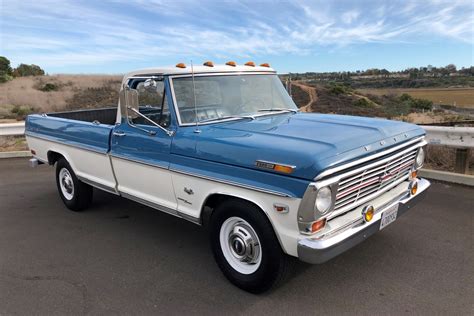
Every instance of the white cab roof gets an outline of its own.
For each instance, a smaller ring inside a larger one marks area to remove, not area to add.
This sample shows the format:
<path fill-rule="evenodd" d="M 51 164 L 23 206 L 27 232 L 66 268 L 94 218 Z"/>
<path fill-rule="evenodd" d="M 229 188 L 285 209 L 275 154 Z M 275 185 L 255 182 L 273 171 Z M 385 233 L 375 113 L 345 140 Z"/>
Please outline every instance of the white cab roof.
<path fill-rule="evenodd" d="M 211 73 L 218 73 L 241 72 L 261 72 L 276 73 L 276 71 L 269 67 L 264 67 L 256 66 L 256 67 L 241 65 L 234 66 L 222 65 L 215 65 L 214 67 L 202 66 L 194 66 L 194 74 Z M 155 75 L 174 75 L 191 74 L 191 66 L 186 64 L 186 68 L 172 67 L 166 67 L 148 68 L 134 71 L 126 74 L 124 78 L 124 82 L 130 77 L 138 76 L 142 75 L 146 76 Z"/>

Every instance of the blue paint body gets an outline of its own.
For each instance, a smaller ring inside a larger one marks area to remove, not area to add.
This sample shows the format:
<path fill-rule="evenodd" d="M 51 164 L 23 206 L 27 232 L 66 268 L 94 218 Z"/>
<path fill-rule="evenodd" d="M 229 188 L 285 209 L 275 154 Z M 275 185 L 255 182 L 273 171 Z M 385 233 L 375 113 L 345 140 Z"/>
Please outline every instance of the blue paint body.
<path fill-rule="evenodd" d="M 154 136 L 123 123 L 117 126 L 107 125 L 97 125 L 87 122 L 54 117 L 35 115 L 28 116 L 26 123 L 26 134 L 45 138 L 89 150 L 137 161 L 176 171 L 194 175 L 277 192 L 290 196 L 301 197 L 310 182 L 321 172 L 327 169 L 391 147 L 424 134 L 424 130 L 415 125 L 391 120 L 337 115 L 300 113 L 295 114 L 289 113 L 265 116 L 252 120 L 241 120 L 203 125 L 199 126 L 200 133 L 195 133 L 196 126 L 178 127 L 176 116 L 171 101 L 169 86 L 166 80 L 166 91 L 172 118 L 170 129 L 175 130 L 175 135 L 170 137 L 156 127 L 141 125 L 144 129 L 157 131 Z M 255 164 L 256 160 L 261 160 L 296 166 L 293 173 L 288 175 L 257 168 Z M 127 136 L 120 139 L 112 135 L 113 130 L 126 132 Z"/>

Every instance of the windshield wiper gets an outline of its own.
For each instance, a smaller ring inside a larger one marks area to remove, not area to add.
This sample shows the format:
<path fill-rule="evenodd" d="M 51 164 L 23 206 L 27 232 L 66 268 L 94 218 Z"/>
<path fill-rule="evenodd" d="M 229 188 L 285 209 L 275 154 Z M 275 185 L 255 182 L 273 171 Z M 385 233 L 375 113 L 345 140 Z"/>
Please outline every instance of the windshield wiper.
<path fill-rule="evenodd" d="M 282 108 L 268 108 L 266 109 L 261 109 L 257 111 L 260 112 L 288 112 L 297 113 L 298 111 L 294 109 Z"/>
<path fill-rule="evenodd" d="M 238 119 L 248 119 L 255 120 L 255 117 L 249 115 L 247 116 L 225 116 L 213 118 L 202 120 L 198 121 L 198 123 L 203 123 L 215 121 L 220 121 L 222 120 L 235 118 Z"/>

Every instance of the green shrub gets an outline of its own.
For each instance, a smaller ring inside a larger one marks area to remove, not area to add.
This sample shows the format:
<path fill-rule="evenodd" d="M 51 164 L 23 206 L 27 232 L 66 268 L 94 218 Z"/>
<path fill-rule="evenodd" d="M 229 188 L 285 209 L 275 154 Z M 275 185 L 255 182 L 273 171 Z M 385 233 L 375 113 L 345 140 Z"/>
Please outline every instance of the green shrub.
<path fill-rule="evenodd" d="M 16 77 L 31 76 L 35 76 L 44 75 L 45 73 L 43 69 L 42 69 L 38 66 L 33 64 L 29 65 L 25 64 L 20 64 L 18 67 L 13 70 L 13 76 Z"/>
<path fill-rule="evenodd" d="M 373 107 L 373 104 L 368 101 L 364 98 L 361 98 L 357 100 L 353 103 L 354 106 L 359 107 L 365 108 L 369 108 Z"/>
<path fill-rule="evenodd" d="M 349 86 L 338 84 L 331 84 L 329 88 L 329 92 L 334 95 L 348 94 L 351 90 Z"/>
<path fill-rule="evenodd" d="M 39 88 L 37 89 L 44 92 L 54 91 L 58 91 L 59 90 L 59 86 L 53 83 L 47 83 L 45 84 Z"/>
<path fill-rule="evenodd" d="M 31 106 L 26 106 L 14 105 L 12 109 L 11 108 L 11 112 L 16 119 L 19 120 L 23 120 L 27 117 L 26 116 L 35 112 L 37 112 L 35 108 Z"/>

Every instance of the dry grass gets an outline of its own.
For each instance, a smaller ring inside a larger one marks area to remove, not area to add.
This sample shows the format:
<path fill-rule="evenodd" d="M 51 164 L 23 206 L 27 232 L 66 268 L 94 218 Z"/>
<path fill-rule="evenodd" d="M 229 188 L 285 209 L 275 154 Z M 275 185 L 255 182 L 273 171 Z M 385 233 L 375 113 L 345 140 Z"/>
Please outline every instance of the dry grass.
<path fill-rule="evenodd" d="M 456 148 L 441 146 L 433 146 L 429 145 L 427 148 L 427 153 L 424 168 L 451 172 L 455 172 L 455 166 Z M 469 163 L 469 167 L 468 174 L 474 174 L 474 158 L 471 153 Z"/>
<path fill-rule="evenodd" d="M 22 111 L 39 112 L 59 111 L 67 108 L 71 108 L 71 103 L 77 95 L 84 91 L 93 90 L 101 91 L 105 89 L 112 91 L 118 91 L 120 86 L 121 76 L 97 75 L 55 75 L 51 76 L 25 77 L 18 78 L 0 85 L 0 118 L 6 119 L 13 118 L 12 109 L 16 108 Z M 45 92 L 40 90 L 47 83 L 53 84 L 58 90 Z M 76 107 L 85 107 L 85 104 L 80 104 Z"/>
<path fill-rule="evenodd" d="M 426 88 L 422 89 L 418 88 L 416 89 L 359 89 L 357 90 L 364 94 L 385 95 L 406 93 L 416 98 L 419 98 L 431 100 L 435 105 L 454 105 L 458 107 L 474 108 L 474 88 Z"/>
<path fill-rule="evenodd" d="M 29 150 L 28 149 L 26 140 L 24 136 L 3 136 L 1 137 L 0 138 L 0 152 L 21 151 Z"/>

